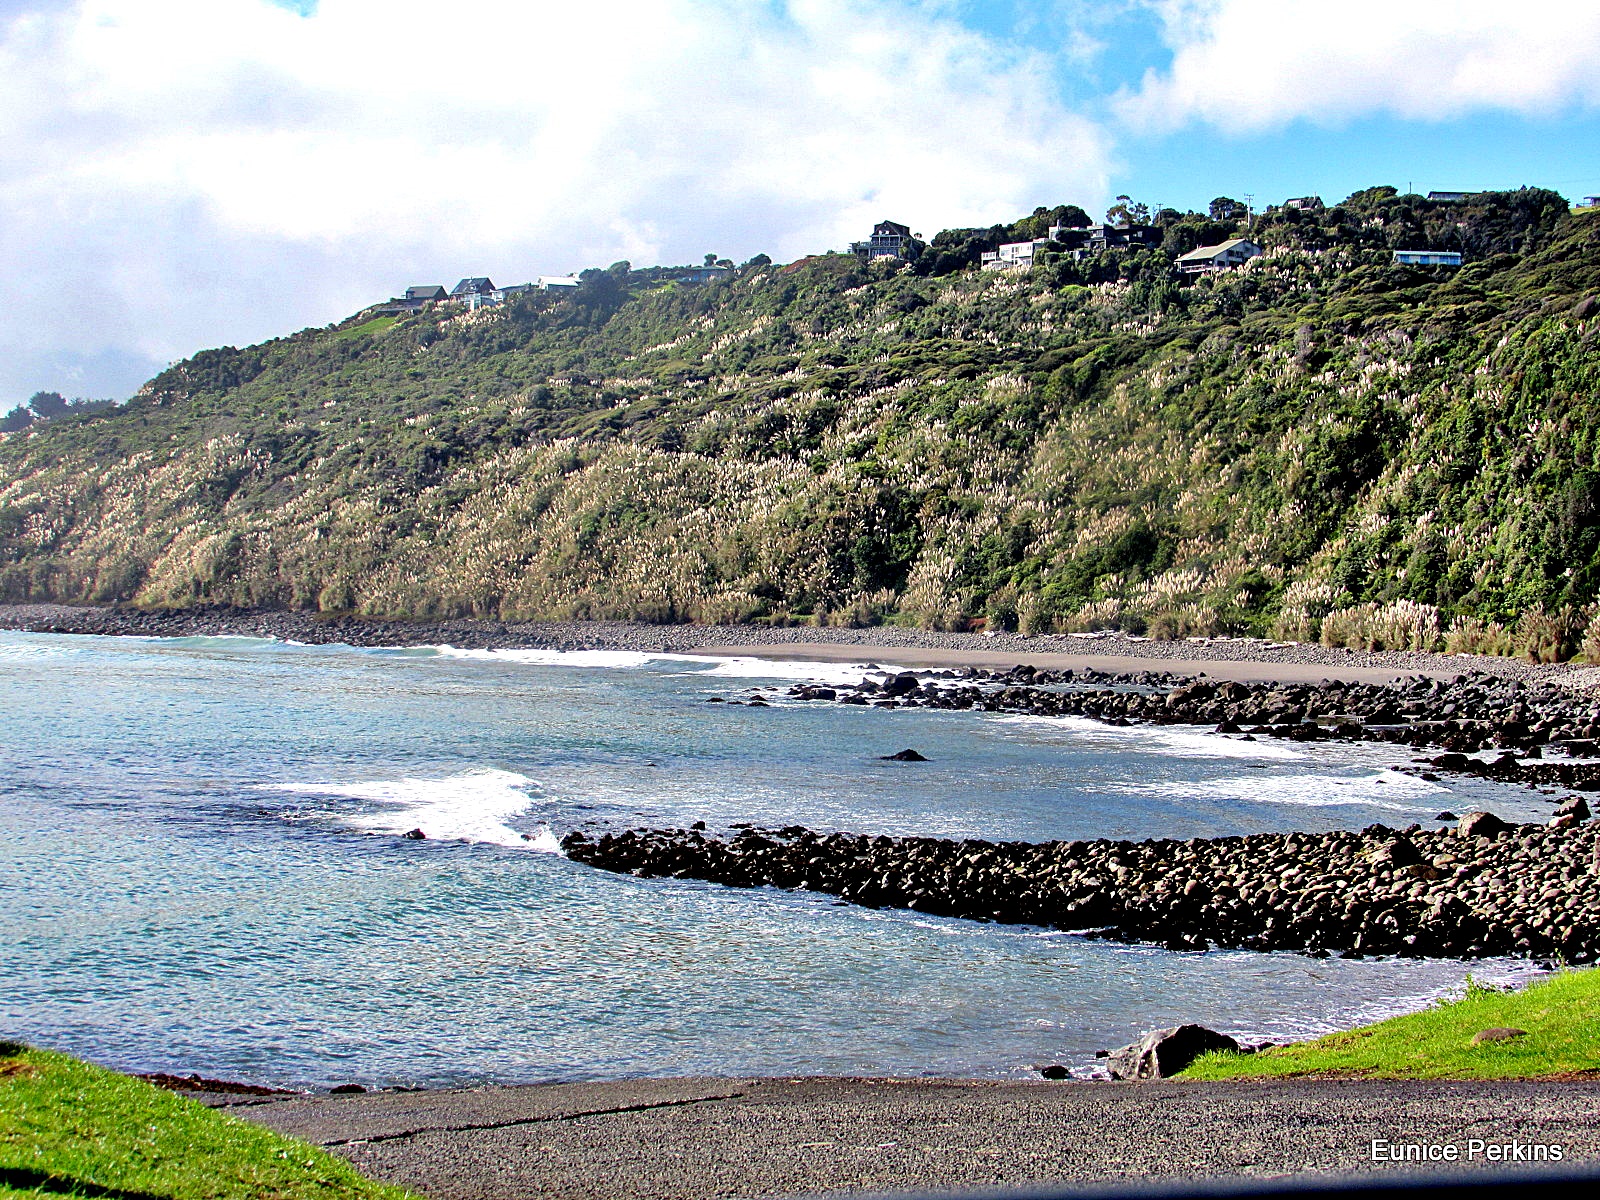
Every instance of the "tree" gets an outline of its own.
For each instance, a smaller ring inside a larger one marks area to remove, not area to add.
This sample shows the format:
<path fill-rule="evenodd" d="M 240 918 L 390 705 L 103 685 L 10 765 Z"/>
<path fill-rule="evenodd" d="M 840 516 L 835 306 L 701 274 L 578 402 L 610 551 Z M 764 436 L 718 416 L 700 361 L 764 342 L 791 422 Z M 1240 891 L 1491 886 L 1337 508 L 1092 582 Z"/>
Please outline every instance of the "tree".
<path fill-rule="evenodd" d="M 59 392 L 38 391 L 28 400 L 28 407 L 37 418 L 46 419 L 62 415 L 69 411 L 69 403 Z"/>
<path fill-rule="evenodd" d="M 0 418 L 0 433 L 14 432 L 27 428 L 36 419 L 28 407 L 19 405 Z"/>
<path fill-rule="evenodd" d="M 1106 222 L 1119 228 L 1126 228 L 1132 225 L 1149 223 L 1150 211 L 1148 204 L 1134 202 L 1127 194 L 1121 194 L 1116 197 L 1116 202 L 1107 210 Z"/>
<path fill-rule="evenodd" d="M 772 263 L 772 259 L 766 253 L 758 253 L 742 265 L 745 268 L 755 268 L 767 266 Z"/>
<path fill-rule="evenodd" d="M 1232 221 L 1245 218 L 1248 214 L 1246 206 L 1237 200 L 1224 196 L 1218 196 L 1211 201 L 1208 210 L 1211 219 L 1215 221 Z"/>
<path fill-rule="evenodd" d="M 709 252 L 704 255 L 704 265 L 707 267 L 715 266 L 720 256 L 713 252 Z"/>

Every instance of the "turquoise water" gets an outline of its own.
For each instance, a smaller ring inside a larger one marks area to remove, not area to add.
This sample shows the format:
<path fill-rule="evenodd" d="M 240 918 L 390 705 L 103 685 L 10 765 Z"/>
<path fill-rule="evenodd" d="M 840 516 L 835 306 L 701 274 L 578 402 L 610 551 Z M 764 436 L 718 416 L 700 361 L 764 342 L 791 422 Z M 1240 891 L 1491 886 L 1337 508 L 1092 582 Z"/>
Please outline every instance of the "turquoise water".
<path fill-rule="evenodd" d="M 7 943 L 0 1032 L 114 1065 L 294 1085 L 428 1085 L 690 1074 L 1024 1075 L 1035 1062 L 1092 1063 L 1092 1053 L 1180 1019 L 1279 1040 L 1406 1008 L 1461 983 L 1467 968 L 1446 962 L 1354 962 L 1232 952 L 1187 954 L 1085 941 L 1067 934 L 851 908 L 819 896 L 611 876 L 569 862 L 552 849 L 570 828 L 750 821 L 880 833 L 1003 838 L 1168 837 L 1425 822 L 1440 808 L 1488 807 L 1506 817 L 1538 817 L 1525 792 L 1472 783 L 1430 784 L 1390 770 L 1404 755 L 1381 749 L 1238 742 L 1197 729 L 1111 729 L 1086 722 L 783 702 L 780 690 L 795 678 L 859 678 L 860 668 L 634 655 L 308 647 L 248 639 L 116 639 L 0 633 L 0 921 Z M 705 703 L 742 697 L 767 688 L 771 708 Z M 925 765 L 877 761 L 906 746 L 930 756 Z M 1505 976 L 1525 967 L 1477 963 L 1475 975 Z M 419 826 L 429 841 L 396 836 Z"/>

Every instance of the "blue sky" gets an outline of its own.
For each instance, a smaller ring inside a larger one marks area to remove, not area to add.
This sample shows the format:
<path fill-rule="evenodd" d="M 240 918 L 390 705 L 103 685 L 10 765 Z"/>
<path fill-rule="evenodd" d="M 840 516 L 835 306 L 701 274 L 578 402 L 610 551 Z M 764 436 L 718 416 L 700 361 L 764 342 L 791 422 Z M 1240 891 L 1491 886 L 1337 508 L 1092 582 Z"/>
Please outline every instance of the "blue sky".
<path fill-rule="evenodd" d="M 1118 192 L 1152 203 L 1200 208 L 1219 193 L 1267 204 L 1311 192 L 1331 201 L 1376 182 L 1421 190 L 1548 186 L 1574 197 L 1600 192 L 1600 4 L 1547 0 L 1533 21 L 1513 6 L 1476 0 L 931 0 L 613 0 L 601 7 L 546 0 L 320 0 L 0 0 L 0 306 L 0 410 L 41 389 L 122 398 L 167 362 L 214 344 L 242 344 L 336 319 L 412 284 L 485 273 L 505 283 L 627 259 L 641 263 L 769 253 L 781 259 L 840 246 L 885 215 L 921 230 L 1010 220 L 1040 204 L 1077 203 L 1098 215 Z"/>

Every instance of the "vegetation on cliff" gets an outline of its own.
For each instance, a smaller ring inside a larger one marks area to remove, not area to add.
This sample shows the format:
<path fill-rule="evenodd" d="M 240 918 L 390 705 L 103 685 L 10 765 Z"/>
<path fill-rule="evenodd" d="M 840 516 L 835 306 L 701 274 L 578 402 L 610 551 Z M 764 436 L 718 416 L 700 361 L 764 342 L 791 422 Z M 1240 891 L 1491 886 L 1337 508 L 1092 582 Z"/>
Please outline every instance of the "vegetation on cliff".
<path fill-rule="evenodd" d="M 364 316 L 253 347 L 207 350 L 161 374 L 125 406 L 35 423 L 0 440 L 0 597 L 171 606 L 237 605 L 394 615 L 860 623 L 890 620 L 958 628 L 979 620 L 1026 631 L 1120 628 L 1168 637 L 1237 631 L 1350 645 L 1527 651 L 1548 659 L 1583 651 L 1600 582 L 1600 221 L 1539 190 L 1487 194 L 1451 206 L 1375 187 L 1330 208 L 1259 216 L 1249 233 L 1268 253 L 1237 270 L 1184 278 L 1174 256 L 1244 229 L 1235 215 L 1161 213 L 1162 246 L 1077 260 L 1047 253 L 1031 273 L 981 272 L 967 265 L 997 241 L 1034 234 L 1072 210 L 1042 210 L 1008 228 L 945 231 L 912 267 L 827 254 L 779 267 L 758 257 L 721 283 L 686 288 L 659 269 L 588 271 L 573 295 L 533 293 L 473 314 L 442 305 L 398 320 Z M 1461 271 L 1394 266 L 1395 247 L 1462 250 Z"/>

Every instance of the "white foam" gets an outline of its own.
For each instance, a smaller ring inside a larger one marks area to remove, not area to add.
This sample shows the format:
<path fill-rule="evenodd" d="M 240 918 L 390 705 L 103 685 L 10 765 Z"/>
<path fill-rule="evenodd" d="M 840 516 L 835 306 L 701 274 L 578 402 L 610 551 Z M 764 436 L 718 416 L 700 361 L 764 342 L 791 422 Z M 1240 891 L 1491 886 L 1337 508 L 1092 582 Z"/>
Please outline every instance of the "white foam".
<path fill-rule="evenodd" d="M 265 790 L 305 795 L 334 796 L 375 802 L 383 807 L 357 814 L 328 814 L 347 827 L 367 833 L 397 835 L 419 828 L 429 840 L 453 840 L 498 845 L 547 853 L 560 853 L 559 843 L 550 829 L 543 826 L 530 838 L 511 828 L 505 820 L 527 809 L 532 800 L 524 789 L 535 781 L 514 772 L 484 768 L 441 779 L 409 779 L 347 783 L 294 783 L 267 785 Z"/>
<path fill-rule="evenodd" d="M 1193 728 L 1143 725 L 1113 726 L 1088 718 L 1071 716 L 1059 717 L 1043 717 L 1022 714 L 999 717 L 1000 722 L 1055 730 L 1071 734 L 1073 741 L 1095 741 L 1138 742 L 1140 750 L 1176 757 L 1295 761 L 1307 757 L 1302 751 L 1277 741 L 1246 741 Z"/>
<path fill-rule="evenodd" d="M 873 668 L 864 663 L 846 664 L 815 661 L 773 660 L 751 657 L 680 656 L 679 661 L 712 663 L 710 669 L 696 673 L 709 677 L 789 680 L 844 685 L 858 684 L 869 674 L 886 674 L 885 668 Z"/>
<path fill-rule="evenodd" d="M 637 668 L 654 661 L 678 656 L 630 651 L 596 650 L 570 651 L 531 648 L 517 649 L 466 649 L 445 645 L 433 648 L 440 657 L 532 665 L 601 668 Z"/>
<path fill-rule="evenodd" d="M 615 650 L 566 651 L 549 649 L 464 649 L 446 645 L 428 648 L 435 654 L 446 658 L 544 666 L 611 669 L 632 669 L 668 663 L 701 668 L 691 673 L 716 678 L 790 680 L 837 684 L 857 684 L 871 671 L 865 663 L 848 664 L 806 661 L 771 660 L 750 656 L 724 656 Z"/>
<path fill-rule="evenodd" d="M 1420 813 L 1432 809 L 1433 805 L 1421 806 L 1414 802 L 1449 789 L 1399 772 L 1384 770 L 1371 775 L 1355 776 L 1306 775 L 1293 777 L 1259 776 L 1135 785 L 1127 790 L 1172 797 L 1206 797 L 1306 807 L 1363 806 L 1405 813 Z"/>

